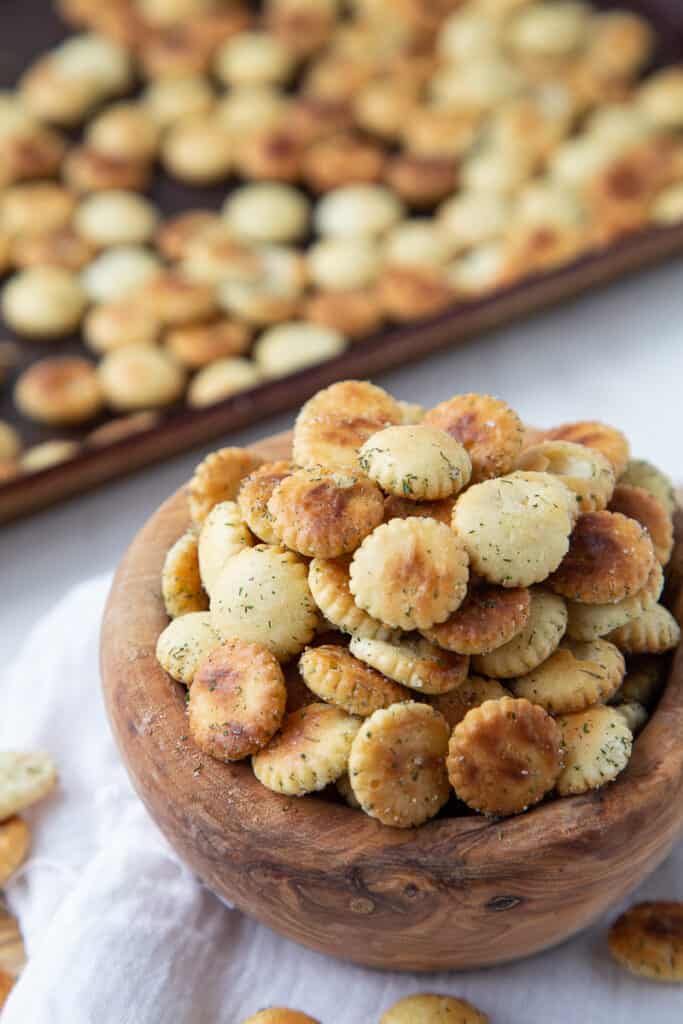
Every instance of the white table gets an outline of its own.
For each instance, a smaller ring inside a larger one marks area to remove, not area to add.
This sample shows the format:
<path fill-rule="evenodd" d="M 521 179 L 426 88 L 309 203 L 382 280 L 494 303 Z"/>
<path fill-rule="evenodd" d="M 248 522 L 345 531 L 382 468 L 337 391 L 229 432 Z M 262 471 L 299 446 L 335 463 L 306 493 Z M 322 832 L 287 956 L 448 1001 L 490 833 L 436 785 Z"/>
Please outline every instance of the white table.
<path fill-rule="evenodd" d="M 546 427 L 569 419 L 600 418 L 627 431 L 635 453 L 652 459 L 679 481 L 683 474 L 683 260 L 623 282 L 458 348 L 381 376 L 378 381 L 398 396 L 431 405 L 457 392 L 480 391 L 502 396 L 529 422 Z M 75 499 L 16 524 L 0 528 L 0 666 L 6 666 L 28 628 L 71 584 L 115 565 L 138 528 L 164 498 L 186 480 L 204 451 L 221 444 L 217 442 Z M 292 412 L 223 439 L 223 443 L 243 444 L 292 425 Z"/>

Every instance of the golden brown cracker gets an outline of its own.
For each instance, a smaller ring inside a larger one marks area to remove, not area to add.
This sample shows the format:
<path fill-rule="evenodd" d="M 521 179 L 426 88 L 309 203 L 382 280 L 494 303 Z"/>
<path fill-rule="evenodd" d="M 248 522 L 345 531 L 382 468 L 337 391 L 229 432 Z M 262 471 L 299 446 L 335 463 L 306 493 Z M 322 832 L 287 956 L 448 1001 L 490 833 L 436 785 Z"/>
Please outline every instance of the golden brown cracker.
<path fill-rule="evenodd" d="M 544 710 L 526 700 L 505 697 L 474 707 L 456 727 L 451 737 L 447 762 L 450 781 L 459 799 L 482 813 L 502 816 L 519 813 L 541 800 L 554 786 L 562 767 L 561 735 L 558 726 Z"/>

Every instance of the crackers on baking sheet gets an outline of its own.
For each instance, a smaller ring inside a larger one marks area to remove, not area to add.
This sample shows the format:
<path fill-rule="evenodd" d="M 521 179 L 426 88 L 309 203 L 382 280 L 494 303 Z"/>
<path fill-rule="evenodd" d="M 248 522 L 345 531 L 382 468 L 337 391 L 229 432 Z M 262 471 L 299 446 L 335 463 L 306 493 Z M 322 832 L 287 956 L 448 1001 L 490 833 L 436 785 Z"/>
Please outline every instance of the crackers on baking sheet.
<path fill-rule="evenodd" d="M 36 57 L 4 97 L 0 269 L 9 275 L 0 300 L 7 325 L 32 343 L 78 332 L 93 358 L 48 356 L 27 367 L 17 379 L 13 404 L 22 415 L 39 423 L 91 422 L 107 411 L 157 410 L 160 424 L 181 405 L 200 411 L 232 398 L 234 408 L 259 404 L 258 388 L 279 381 L 284 395 L 293 376 L 314 366 L 333 381 L 344 358 L 372 367 L 379 351 L 394 345 L 396 324 L 429 331 L 424 318 L 452 316 L 534 277 L 610 249 L 623 238 L 678 225 L 683 218 L 681 69 L 659 66 L 656 33 L 643 16 L 581 4 L 498 0 L 422 2 L 271 0 L 256 17 L 245 0 L 162 0 L 64 1 L 56 6 L 76 34 Z M 606 463 L 613 478 L 634 469 L 623 485 L 666 487 L 666 482 L 632 463 L 627 440 L 617 428 L 595 419 L 563 423 L 536 438 L 554 447 L 554 470 L 535 454 L 516 467 L 525 439 L 519 415 L 502 398 L 482 393 L 454 394 L 431 408 L 379 396 L 368 383 L 339 381 L 302 410 L 293 447 L 297 467 L 356 472 L 359 449 L 384 428 L 418 425 L 447 434 L 467 451 L 474 483 L 520 469 L 557 471 L 576 492 L 583 510 L 605 508 Z M 422 456 L 418 474 L 406 449 L 369 468 L 391 489 L 415 475 L 437 492 L 451 486 L 451 470 Z M 184 186 L 190 207 L 167 217 L 148 192 L 157 166 Z M 38 446 L 1 468 L 5 480 L 40 468 L 47 454 Z M 220 211 L 192 207 L 191 190 L 204 185 L 227 191 Z M 569 466 L 565 444 L 594 453 Z M 84 449 L 75 442 L 59 451 L 63 461 Z M 84 439 L 109 436 L 110 420 Z M 197 497 L 197 523 L 208 511 Z M 215 501 L 236 499 L 228 488 Z"/>
<path fill-rule="evenodd" d="M 628 444 L 620 430 L 594 419 L 547 430 L 526 428 L 507 403 L 487 395 L 456 395 L 424 413 L 369 382 L 348 380 L 335 383 L 309 398 L 296 420 L 292 458 L 272 463 L 233 447 L 205 457 L 187 492 L 193 525 L 171 548 L 165 562 L 161 591 L 170 620 L 158 639 L 157 658 L 171 678 L 188 686 L 189 731 L 199 749 L 226 763 L 250 758 L 257 780 L 277 794 L 300 797 L 332 787 L 351 813 L 361 810 L 387 827 L 414 828 L 445 812 L 453 795 L 473 811 L 494 817 L 518 814 L 542 801 L 590 791 L 613 782 L 628 766 L 634 739 L 653 714 L 667 673 L 663 657 L 677 645 L 681 630 L 662 599 L 673 533 L 667 478 L 654 465 L 631 459 Z M 412 246 L 427 259 L 435 240 L 417 224 L 399 237 L 401 253 Z M 548 197 L 529 194 L 529 217 Z M 377 245 L 371 232 L 362 245 Z"/>

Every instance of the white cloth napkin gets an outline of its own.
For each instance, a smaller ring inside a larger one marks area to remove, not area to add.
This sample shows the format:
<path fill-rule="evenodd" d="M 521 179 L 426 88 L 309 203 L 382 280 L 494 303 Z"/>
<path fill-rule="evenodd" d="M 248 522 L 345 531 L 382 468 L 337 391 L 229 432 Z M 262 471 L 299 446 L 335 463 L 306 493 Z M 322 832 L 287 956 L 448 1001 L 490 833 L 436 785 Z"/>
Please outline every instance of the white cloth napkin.
<path fill-rule="evenodd" d="M 476 972 L 422 976 L 375 972 L 333 960 L 300 948 L 217 901 L 181 864 L 134 794 L 111 738 L 100 695 L 97 651 L 99 624 L 110 579 L 100 578 L 77 587 L 32 631 L 15 664 L 0 682 L 0 749 L 50 749 L 59 766 L 60 784 L 56 793 L 27 814 L 34 833 L 33 855 L 8 888 L 9 904 L 20 920 L 30 960 L 6 1005 L 1 1024 L 235 1024 L 265 1005 L 285 1005 L 304 1010 L 325 1024 L 373 1024 L 393 1001 L 416 990 L 459 994 L 490 1014 L 493 1024 L 632 1024 L 682 1024 L 683 1000 L 680 987 L 658 985 L 632 978 L 612 963 L 605 948 L 605 927 L 620 907 L 581 936 L 549 952 L 516 964 Z M 683 843 L 637 894 L 638 898 L 683 899 Z"/>

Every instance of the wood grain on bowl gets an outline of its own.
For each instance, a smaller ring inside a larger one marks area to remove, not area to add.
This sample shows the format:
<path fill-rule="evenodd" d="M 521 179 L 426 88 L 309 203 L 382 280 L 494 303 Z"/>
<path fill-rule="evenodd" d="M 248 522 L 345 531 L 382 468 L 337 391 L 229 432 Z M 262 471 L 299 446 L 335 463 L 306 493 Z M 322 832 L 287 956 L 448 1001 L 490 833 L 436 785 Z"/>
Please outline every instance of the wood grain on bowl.
<path fill-rule="evenodd" d="M 186 496 L 182 489 L 167 501 L 138 534 L 117 572 L 102 627 L 102 665 L 105 696 L 116 740 L 137 791 L 178 854 L 214 892 L 285 936 L 322 952 L 371 966 L 403 970 L 463 969 L 511 960 L 556 944 L 587 925 L 640 882 L 666 857 L 683 825 L 683 651 L 678 652 L 659 706 L 636 743 L 630 765 L 615 783 L 591 794 L 550 802 L 516 818 L 498 821 L 472 816 L 442 817 L 415 831 L 394 830 L 325 797 L 285 798 L 261 787 L 247 763 L 224 765 L 200 753 L 188 738 L 184 689 L 165 674 L 155 660 L 156 639 L 167 621 L 160 593 L 160 572 L 166 550 L 188 525 Z M 289 455 L 290 435 L 279 435 L 253 447 L 268 458 L 279 459 Z M 677 559 L 683 550 L 683 513 L 677 513 Z"/>

